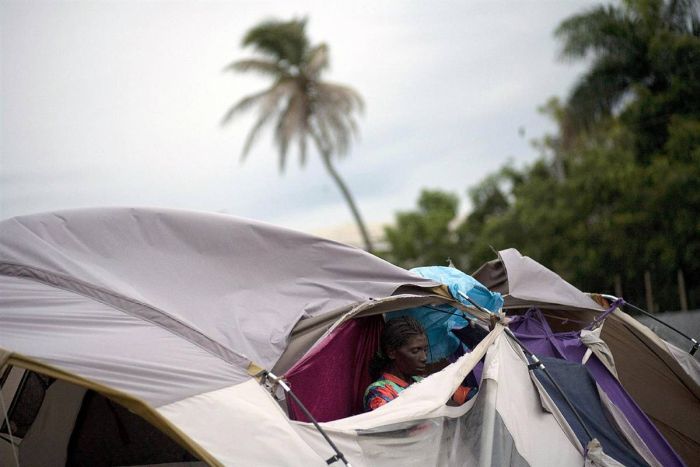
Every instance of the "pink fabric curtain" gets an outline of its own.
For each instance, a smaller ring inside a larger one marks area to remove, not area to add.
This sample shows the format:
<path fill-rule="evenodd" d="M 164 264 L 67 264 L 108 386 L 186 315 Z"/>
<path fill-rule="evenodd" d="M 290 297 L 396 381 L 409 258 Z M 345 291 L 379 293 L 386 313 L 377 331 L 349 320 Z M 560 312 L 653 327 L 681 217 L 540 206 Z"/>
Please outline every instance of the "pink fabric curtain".
<path fill-rule="evenodd" d="M 371 382 L 368 369 L 372 355 L 377 351 L 383 324 L 381 315 L 347 321 L 333 332 L 310 353 L 303 358 L 285 374 L 292 390 L 317 420 L 321 422 L 336 420 L 363 412 L 363 399 L 364 391 Z M 300 408 L 291 400 L 287 398 L 289 415 L 292 420 L 308 421 Z"/>

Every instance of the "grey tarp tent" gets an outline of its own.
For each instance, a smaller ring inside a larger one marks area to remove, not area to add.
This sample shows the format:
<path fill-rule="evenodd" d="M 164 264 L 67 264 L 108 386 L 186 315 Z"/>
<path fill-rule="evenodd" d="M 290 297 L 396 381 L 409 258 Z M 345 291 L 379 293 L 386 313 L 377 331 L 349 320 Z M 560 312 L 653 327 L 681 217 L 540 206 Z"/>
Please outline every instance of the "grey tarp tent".
<path fill-rule="evenodd" d="M 136 424 L 146 422 L 189 451 L 180 466 L 197 458 L 211 465 L 323 465 L 332 452 L 311 424 L 290 421 L 269 392 L 250 376 L 253 368 L 287 367 L 341 322 L 353 317 L 431 303 L 451 302 L 443 287 L 348 246 L 264 224 L 220 215 L 157 209 L 106 208 L 68 211 L 20 217 L 0 222 L 0 367 L 11 370 L 3 372 L 3 409 L 13 403 L 11 391 L 20 392 L 11 375 L 18 370 L 46 379 L 38 410 L 23 439 L 11 439 L 12 419 L 0 435 L 0 458 L 4 466 L 18 456 L 21 465 L 65 465 L 89 442 L 89 431 L 76 436 L 75 425 L 100 426 L 99 412 L 113 418 L 115 436 L 128 446 Z M 322 424 L 354 465 L 496 465 L 615 465 L 591 443 L 586 453 L 553 407 L 543 408 L 541 396 L 528 373 L 524 355 L 498 325 L 471 353 L 404 392 L 399 399 L 376 411 Z M 485 358 L 484 374 L 479 395 L 460 408 L 444 405 L 451 393 L 481 358 Z M 162 463 L 147 456 L 147 461 L 130 460 L 130 465 Z"/>

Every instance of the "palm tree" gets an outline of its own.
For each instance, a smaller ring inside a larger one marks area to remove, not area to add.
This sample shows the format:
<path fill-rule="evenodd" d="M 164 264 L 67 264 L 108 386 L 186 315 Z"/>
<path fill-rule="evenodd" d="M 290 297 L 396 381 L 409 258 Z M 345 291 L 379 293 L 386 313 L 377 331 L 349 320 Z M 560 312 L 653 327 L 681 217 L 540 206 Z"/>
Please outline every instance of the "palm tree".
<path fill-rule="evenodd" d="M 598 6 L 569 18 L 558 27 L 555 34 L 563 42 L 562 57 L 574 60 L 591 58 L 591 66 L 574 87 L 568 99 L 568 124 L 572 132 L 588 129 L 600 121 L 621 111 L 641 95 L 657 95 L 676 88 L 678 79 L 688 82 L 697 81 L 698 66 L 697 47 L 700 28 L 698 17 L 698 0 L 623 0 L 619 6 Z M 659 134 L 665 133 L 668 111 L 660 108 L 652 115 L 645 109 L 636 118 L 640 131 Z M 689 106 L 689 95 L 677 95 L 672 105 Z"/>
<path fill-rule="evenodd" d="M 356 113 L 361 112 L 364 105 L 361 96 L 350 87 L 321 80 L 321 75 L 329 67 L 329 50 L 326 44 L 311 45 L 305 32 L 306 19 L 286 21 L 271 20 L 261 23 L 248 31 L 241 42 L 244 47 L 251 46 L 260 57 L 239 60 L 228 65 L 226 70 L 241 72 L 255 72 L 271 77 L 273 81 L 272 85 L 262 91 L 244 98 L 230 108 L 223 118 L 222 124 L 226 124 L 239 113 L 257 107 L 258 117 L 247 138 L 240 157 L 244 160 L 263 128 L 269 124 L 274 124 L 274 142 L 279 150 L 279 171 L 284 172 L 289 147 L 294 143 L 298 144 L 301 165 L 305 165 L 308 140 L 313 143 L 321 158 L 325 168 L 339 188 L 355 219 L 367 251 L 373 250 L 371 241 L 359 211 L 347 186 L 334 167 L 334 160 L 347 154 L 353 136 L 357 135 Z"/>

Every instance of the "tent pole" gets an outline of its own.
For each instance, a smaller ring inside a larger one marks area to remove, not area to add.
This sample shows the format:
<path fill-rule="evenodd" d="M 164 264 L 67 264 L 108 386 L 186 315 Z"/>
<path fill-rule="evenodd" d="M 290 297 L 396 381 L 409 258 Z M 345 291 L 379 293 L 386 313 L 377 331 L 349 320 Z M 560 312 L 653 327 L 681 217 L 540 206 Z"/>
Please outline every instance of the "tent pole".
<path fill-rule="evenodd" d="M 509 328 L 505 326 L 505 333 L 509 336 L 518 344 L 528 357 L 533 360 L 533 364 L 528 365 L 528 370 L 541 369 L 550 381 L 562 396 L 589 438 L 589 442 L 593 440 L 594 438 L 587 426 L 571 401 L 540 360 L 524 346 Z M 467 300 L 481 311 L 488 312 L 464 293 L 458 292 Z"/>
<path fill-rule="evenodd" d="M 493 451 L 496 413 L 497 383 L 493 380 L 484 380 L 481 389 L 484 400 L 484 414 L 481 429 L 481 434 L 479 442 L 479 467 L 491 467 L 493 464 Z"/>
<path fill-rule="evenodd" d="M 690 355 L 694 356 L 700 346 L 700 344 L 696 338 L 692 338 L 669 324 L 658 318 L 652 314 L 630 303 L 623 301 L 623 304 L 628 306 L 641 313 L 660 323 L 674 331 L 690 341 L 694 345 L 689 351 Z M 618 300 L 618 298 L 611 295 L 601 294 L 600 296 L 606 299 L 611 300 Z"/>
<path fill-rule="evenodd" d="M 528 358 L 532 359 L 533 363 L 527 366 L 530 371 L 537 369 L 542 370 L 548 379 L 562 396 L 569 407 L 572 411 L 577 420 L 584 430 L 589 439 L 590 443 L 594 438 L 581 416 L 571 401 L 563 390 L 549 372 L 543 363 L 521 343 L 510 329 L 506 328 L 505 331 L 507 335 L 513 339 L 524 352 Z"/>
<path fill-rule="evenodd" d="M 312 422 L 315 427 L 334 451 L 335 455 L 325 461 L 329 465 L 334 463 L 340 459 L 346 466 L 351 467 L 349 462 L 321 427 L 313 416 L 305 406 L 291 390 L 291 389 L 283 379 L 277 376 L 270 371 L 264 370 L 261 375 L 261 382 L 265 379 L 269 379 L 274 383 L 279 385 L 294 401 L 302 410 L 308 419 Z"/>

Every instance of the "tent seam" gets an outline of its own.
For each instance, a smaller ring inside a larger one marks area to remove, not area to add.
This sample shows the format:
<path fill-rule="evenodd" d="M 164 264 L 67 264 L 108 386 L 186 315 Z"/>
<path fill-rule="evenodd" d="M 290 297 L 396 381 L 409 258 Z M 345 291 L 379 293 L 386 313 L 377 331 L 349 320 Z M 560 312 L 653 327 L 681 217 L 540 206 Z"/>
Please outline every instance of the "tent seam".
<path fill-rule="evenodd" d="M 250 358 L 235 351 L 208 337 L 198 330 L 193 328 L 180 320 L 157 308 L 142 302 L 125 297 L 119 294 L 81 280 L 72 278 L 36 267 L 15 263 L 0 261 L 0 275 L 34 281 L 51 287 L 73 293 L 103 304 L 128 315 L 159 327 L 187 341 L 226 363 L 237 365 L 236 359 L 245 360 L 239 364 L 244 367 L 251 362 Z M 181 332 L 178 332 L 165 324 L 149 318 L 140 313 L 125 309 L 109 301 L 102 299 L 101 295 L 113 298 L 152 312 L 168 320 L 176 323 L 217 348 L 218 352 Z M 83 292 L 76 287 L 62 286 L 57 279 L 67 285 L 72 283 L 81 286 Z M 94 293 L 85 293 L 86 290 Z"/>

